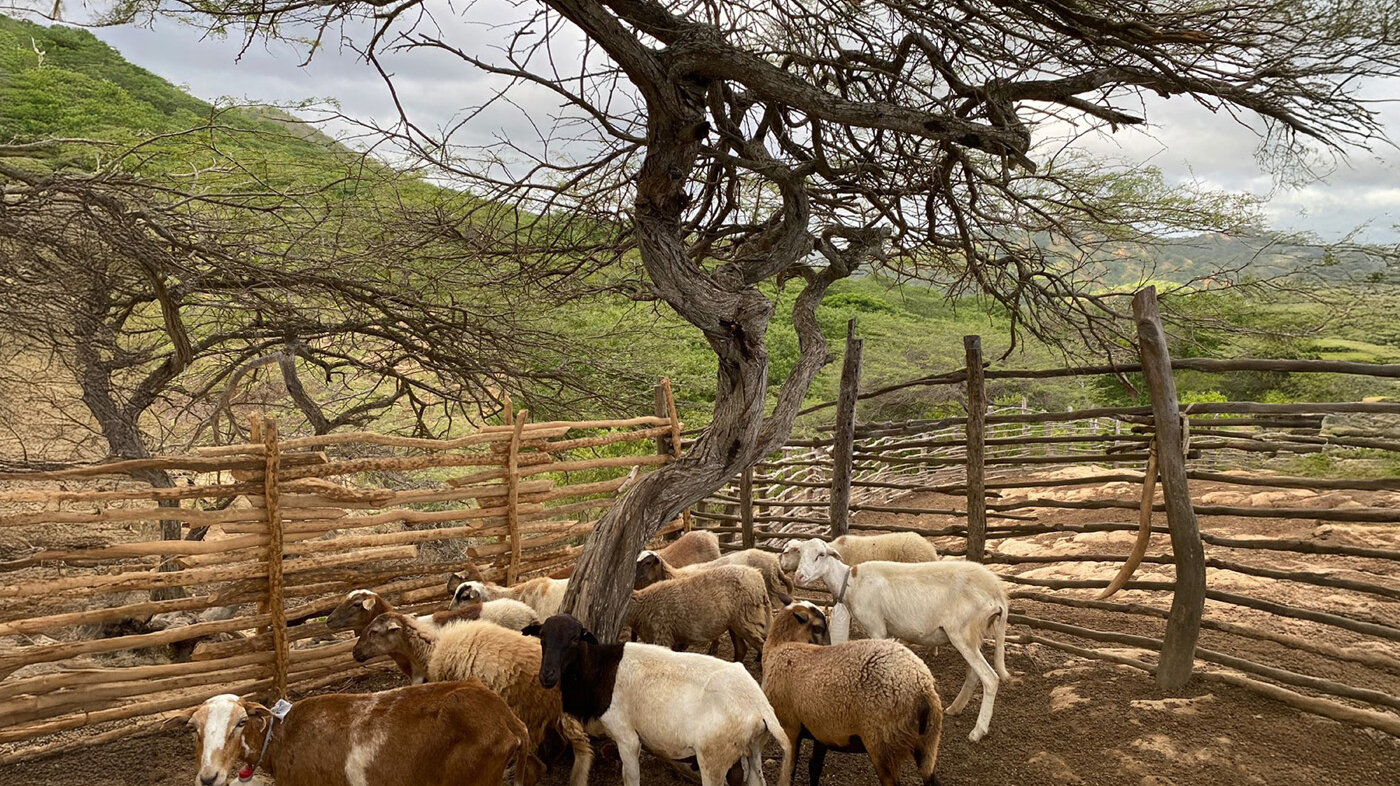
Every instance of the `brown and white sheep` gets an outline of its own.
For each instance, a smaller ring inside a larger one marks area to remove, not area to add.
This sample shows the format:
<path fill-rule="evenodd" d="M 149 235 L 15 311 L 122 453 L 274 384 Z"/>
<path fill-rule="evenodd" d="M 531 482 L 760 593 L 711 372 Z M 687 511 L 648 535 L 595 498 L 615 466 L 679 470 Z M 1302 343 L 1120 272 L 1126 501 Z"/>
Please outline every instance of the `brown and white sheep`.
<path fill-rule="evenodd" d="M 942 709 L 934 678 L 925 663 L 905 646 L 891 640 L 862 640 L 827 646 L 811 643 L 827 637 L 826 618 L 813 604 L 795 603 L 777 612 L 764 647 L 763 689 L 791 745 L 780 770 L 779 786 L 790 786 L 802 736 L 811 736 L 815 747 L 809 763 L 810 786 L 817 786 L 827 750 L 867 752 L 882 786 L 898 786 L 902 765 L 912 756 L 925 786 L 938 784 L 935 771 L 942 724 Z"/>
<path fill-rule="evenodd" d="M 558 579 L 539 577 L 509 587 L 486 582 L 474 565 L 465 570 L 453 573 L 447 577 L 448 590 L 453 594 L 453 603 L 484 602 L 501 599 L 509 599 L 521 602 L 532 608 L 541 620 L 559 612 L 568 586 L 568 579 Z"/>
<path fill-rule="evenodd" d="M 793 583 L 781 567 L 777 555 L 758 549 L 747 549 L 726 554 L 717 559 L 680 568 L 670 564 L 657 552 L 648 550 L 638 555 L 634 589 L 640 589 L 662 580 L 670 579 L 691 572 L 729 565 L 739 565 L 754 568 L 762 575 L 774 609 L 781 608 L 792 600 Z"/>
<path fill-rule="evenodd" d="M 499 695 L 527 727 L 532 752 L 537 751 L 551 733 L 556 733 L 569 743 L 574 755 L 570 786 L 586 786 L 593 755 L 590 741 L 578 722 L 563 715 L 559 692 L 542 689 L 537 680 L 541 657 L 538 642 L 515 631 L 484 621 L 468 621 L 435 631 L 418 624 L 414 617 L 391 612 L 376 618 L 361 636 L 354 650 L 355 660 L 364 661 L 377 655 L 396 653 L 410 660 L 414 669 L 425 673 L 429 682 L 436 682 L 477 678 Z"/>
<path fill-rule="evenodd" d="M 186 723 L 196 735 L 199 766 L 194 786 L 224 786 L 249 779 L 261 768 L 280 786 L 444 786 L 499 786 L 507 766 L 514 763 L 517 786 L 532 786 L 543 768 L 531 752 L 526 728 L 501 698 L 476 680 L 405 687 L 373 694 L 329 694 L 309 697 L 296 703 L 283 719 L 277 721 L 267 707 L 231 694 L 217 695 L 169 723 Z"/>

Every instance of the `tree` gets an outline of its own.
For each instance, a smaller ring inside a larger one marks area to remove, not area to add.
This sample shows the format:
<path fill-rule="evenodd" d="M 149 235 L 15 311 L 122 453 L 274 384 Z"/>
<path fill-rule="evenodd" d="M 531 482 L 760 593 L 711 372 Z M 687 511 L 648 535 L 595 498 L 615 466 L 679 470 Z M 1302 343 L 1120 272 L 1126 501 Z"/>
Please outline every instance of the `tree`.
<path fill-rule="evenodd" d="M 152 0 L 122 4 L 121 20 L 152 10 L 190 17 L 212 27 L 316 41 L 338 29 L 394 84 L 384 57 L 423 48 L 452 55 L 514 88 L 551 90 L 564 108 L 537 146 L 510 139 L 486 149 L 453 145 L 451 136 L 432 137 L 407 117 L 385 133 L 496 208 L 503 206 L 547 218 L 519 234 L 537 269 L 568 275 L 579 259 L 608 258 L 621 276 L 641 265 L 647 295 L 663 301 L 702 333 L 720 360 L 713 421 L 679 460 L 652 473 L 619 500 L 590 536 L 571 584 L 568 605 L 599 634 L 613 637 L 621 625 L 633 556 L 657 529 L 784 441 L 809 383 L 828 357 L 813 314 L 829 284 L 862 268 L 881 266 L 990 299 L 1013 315 L 1022 329 L 1053 337 L 1066 328 L 1102 342 L 1125 317 L 1121 302 L 1080 277 L 1075 254 L 1033 240 L 1046 235 L 1074 244 L 1109 233 L 1126 239 L 1185 229 L 1224 229 L 1218 205 L 1123 177 L 1075 152 L 1076 129 L 1129 127 L 1145 119 L 1130 108 L 1139 95 L 1186 96 L 1215 110 L 1250 114 L 1262 123 L 1267 158 L 1279 168 L 1298 167 L 1316 148 L 1329 153 L 1380 138 L 1377 115 L 1355 93 L 1358 78 L 1394 76 L 1400 68 L 1400 48 L 1387 2 L 1348 4 L 1263 0 L 1223 3 L 990 0 L 930 4 L 908 0 L 795 0 L 783 3 L 542 0 L 526 9 L 500 53 L 483 54 L 452 40 L 451 10 L 424 2 Z M 793 316 L 802 355 L 768 408 L 766 335 L 773 309 L 771 286 L 801 286 Z"/>

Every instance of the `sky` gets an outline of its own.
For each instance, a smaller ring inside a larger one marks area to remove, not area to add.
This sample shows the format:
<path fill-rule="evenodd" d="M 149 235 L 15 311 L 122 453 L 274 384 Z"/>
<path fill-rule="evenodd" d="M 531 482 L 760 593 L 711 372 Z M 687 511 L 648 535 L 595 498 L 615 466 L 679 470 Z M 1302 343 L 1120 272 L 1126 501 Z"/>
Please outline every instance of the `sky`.
<path fill-rule="evenodd" d="M 1275 229 L 1313 233 L 1325 241 L 1337 240 L 1359 229 L 1358 240 L 1400 244 L 1400 151 L 1383 144 L 1372 151 L 1356 150 L 1324 169 L 1321 180 L 1297 187 L 1281 186 L 1254 159 L 1259 140 L 1256 132 L 1229 115 L 1211 113 L 1185 97 L 1167 101 L 1154 97 L 1145 104 L 1150 126 L 1085 139 L 1080 143 L 1097 155 L 1118 158 L 1130 166 L 1145 162 L 1160 168 L 1171 183 L 1193 181 L 1211 188 L 1266 196 L 1265 219 Z M 150 27 L 97 28 L 92 31 L 132 61 L 207 100 L 229 99 L 282 104 L 332 98 L 345 115 L 388 123 L 397 117 L 391 97 L 379 75 L 352 51 L 332 45 L 324 48 L 305 66 L 305 51 L 285 45 L 257 44 L 241 53 L 241 40 L 208 37 L 201 29 L 162 19 Z M 444 128 L 490 96 L 493 80 L 451 56 L 417 51 L 387 58 L 400 99 L 411 119 L 430 129 Z M 536 137 L 535 123 L 546 123 L 557 112 L 558 100 L 541 87 L 512 90 L 509 103 L 494 106 L 457 135 L 458 142 L 488 144 L 498 140 Z M 504 34 L 500 21 L 519 17 L 529 5 L 502 0 L 478 0 L 465 13 L 438 15 L 453 43 L 472 54 L 498 46 Z M 1368 85 L 1367 96 L 1395 100 L 1380 106 L 1390 136 L 1400 143 L 1400 83 Z M 495 25 L 468 20 L 495 20 Z"/>

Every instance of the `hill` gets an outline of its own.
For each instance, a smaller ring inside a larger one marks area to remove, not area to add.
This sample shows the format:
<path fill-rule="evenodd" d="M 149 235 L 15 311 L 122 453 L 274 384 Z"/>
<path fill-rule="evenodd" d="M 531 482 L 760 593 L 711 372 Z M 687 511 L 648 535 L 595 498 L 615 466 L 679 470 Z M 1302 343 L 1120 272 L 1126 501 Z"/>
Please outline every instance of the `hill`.
<path fill-rule="evenodd" d="M 211 146 L 190 144 L 181 132 L 204 126 L 206 136 L 217 136 L 221 156 L 271 182 L 330 182 L 347 174 L 347 160 L 360 160 L 356 153 L 282 111 L 265 107 L 215 107 L 136 65 L 87 31 L 58 26 L 49 27 L 0 16 L 0 142 L 86 137 L 122 145 L 141 144 L 153 153 L 132 159 L 132 168 L 163 172 L 198 168 Z M 1275 237 L 1242 238 L 1206 235 L 1168 239 L 1156 245 L 1104 243 L 1081 271 L 1110 288 L 1127 288 L 1148 280 L 1194 284 L 1203 291 L 1185 307 L 1204 321 L 1179 335 L 1180 351 L 1193 354 L 1252 354 L 1400 361 L 1400 331 L 1375 309 L 1355 308 L 1358 290 L 1394 306 L 1400 303 L 1385 266 L 1364 254 L 1329 255 L 1325 250 L 1284 242 Z M 700 336 L 664 308 L 606 295 L 554 308 L 547 319 L 577 338 L 577 350 L 564 360 L 593 396 L 564 398 L 551 389 L 520 385 L 538 417 L 576 417 L 650 407 L 650 383 L 662 375 L 673 378 L 684 417 L 694 426 L 704 422 L 712 405 L 716 358 Z M 972 300 L 951 299 L 936 289 L 867 275 L 835 284 L 818 314 L 823 329 L 838 356 L 847 320 L 855 317 L 865 341 L 864 386 L 875 387 L 962 365 L 962 335 L 981 333 L 988 358 L 998 358 L 1010 347 L 1008 315 Z M 1263 279 L 1282 275 L 1326 281 L 1306 298 L 1290 295 L 1263 302 L 1216 290 L 1220 270 L 1239 270 L 1242 276 Z M 946 394 L 916 388 L 864 405 L 860 417 L 878 419 L 931 416 L 957 405 Z M 774 390 L 798 356 L 789 316 L 796 289 L 779 293 L 770 344 Z M 1030 404 L 1055 408 L 1088 406 L 1120 395 L 1112 390 L 1037 385 Z M 1057 365 L 1063 358 L 1062 349 L 1023 339 L 1006 363 L 1024 367 Z M 1242 377 L 1232 394 L 1282 397 L 1319 394 L 1290 388 L 1289 380 Z M 92 167 L 91 150 L 60 146 L 32 159 L 35 167 Z M 832 364 L 812 386 L 811 402 L 834 397 L 839 364 Z M 415 180 L 409 188 L 428 201 L 445 191 Z M 1018 404 L 1024 391 L 1004 386 L 993 394 Z M 1182 382 L 1185 395 L 1210 395 L 1219 391 L 1196 389 L 1188 378 Z M 376 199 L 354 190 L 349 198 Z"/>

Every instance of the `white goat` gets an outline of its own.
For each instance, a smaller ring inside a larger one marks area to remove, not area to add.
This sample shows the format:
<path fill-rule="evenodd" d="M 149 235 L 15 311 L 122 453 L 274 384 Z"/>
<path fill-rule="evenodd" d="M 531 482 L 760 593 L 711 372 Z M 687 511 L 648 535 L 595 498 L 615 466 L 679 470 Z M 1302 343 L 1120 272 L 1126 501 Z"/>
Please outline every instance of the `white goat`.
<path fill-rule="evenodd" d="M 916 563 L 868 562 L 851 568 L 842 562 L 840 552 L 819 539 L 801 542 L 796 577 L 798 585 L 823 580 L 837 602 L 848 607 L 851 616 L 862 624 L 872 638 L 897 638 L 927 646 L 950 643 L 971 667 L 959 693 L 947 710 L 948 714 L 959 714 L 969 702 L 975 683 L 981 680 L 983 695 L 979 715 L 969 738 L 976 743 L 988 730 L 999 680 L 1008 678 L 1004 657 L 1008 607 L 1006 592 L 998 576 L 981 564 L 958 560 Z M 986 634 L 993 634 L 995 670 L 986 660 L 980 648 Z M 833 643 L 846 640 L 846 632 L 833 623 Z"/>

